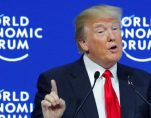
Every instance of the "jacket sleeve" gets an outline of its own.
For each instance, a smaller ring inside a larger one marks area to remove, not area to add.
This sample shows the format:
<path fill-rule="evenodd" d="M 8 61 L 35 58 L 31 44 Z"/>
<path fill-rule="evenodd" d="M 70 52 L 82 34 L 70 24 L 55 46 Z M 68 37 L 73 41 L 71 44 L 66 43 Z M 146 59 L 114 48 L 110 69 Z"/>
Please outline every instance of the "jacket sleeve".
<path fill-rule="evenodd" d="M 34 105 L 34 109 L 31 115 L 31 118 L 43 118 L 42 110 L 41 106 L 41 102 L 44 98 L 46 94 L 49 94 L 51 89 L 50 90 L 51 87 L 49 79 L 47 78 L 46 78 L 42 73 L 39 77 L 37 84 L 37 90 L 38 90 L 35 96 Z"/>

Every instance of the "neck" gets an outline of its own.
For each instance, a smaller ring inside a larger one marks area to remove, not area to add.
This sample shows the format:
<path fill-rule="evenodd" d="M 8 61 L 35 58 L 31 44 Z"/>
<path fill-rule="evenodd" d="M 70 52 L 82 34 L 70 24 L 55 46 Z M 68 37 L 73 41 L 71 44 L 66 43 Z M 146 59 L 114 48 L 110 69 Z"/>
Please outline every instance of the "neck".
<path fill-rule="evenodd" d="M 114 66 L 117 62 L 102 62 L 99 60 L 95 60 L 93 57 L 92 59 L 89 55 L 85 55 L 91 60 L 105 69 L 109 69 Z"/>

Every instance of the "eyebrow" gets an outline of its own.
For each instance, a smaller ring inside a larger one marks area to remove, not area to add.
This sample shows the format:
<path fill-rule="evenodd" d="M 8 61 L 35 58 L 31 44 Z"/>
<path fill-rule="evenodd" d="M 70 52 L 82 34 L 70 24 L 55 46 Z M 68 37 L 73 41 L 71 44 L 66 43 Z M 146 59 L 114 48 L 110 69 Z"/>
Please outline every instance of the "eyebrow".
<path fill-rule="evenodd" d="M 106 28 L 105 25 L 101 24 L 97 24 L 93 27 L 96 29 L 101 27 Z M 116 25 L 120 25 L 119 22 L 114 22 L 113 21 L 112 26 Z"/>
<path fill-rule="evenodd" d="M 93 27 L 96 29 L 101 27 L 105 28 L 106 27 L 102 24 L 97 24 Z"/>

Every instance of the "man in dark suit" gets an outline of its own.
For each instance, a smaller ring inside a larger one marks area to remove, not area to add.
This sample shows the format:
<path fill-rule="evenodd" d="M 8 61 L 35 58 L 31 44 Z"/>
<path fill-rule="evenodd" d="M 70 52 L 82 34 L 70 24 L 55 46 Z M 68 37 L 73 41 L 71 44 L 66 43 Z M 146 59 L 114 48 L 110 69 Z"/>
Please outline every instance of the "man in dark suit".
<path fill-rule="evenodd" d="M 41 74 L 38 81 L 38 91 L 35 98 L 35 105 L 34 110 L 32 114 L 32 118 L 73 118 L 78 108 L 90 90 L 94 83 L 94 76 L 97 70 L 100 74 L 97 78 L 96 83 L 93 90 L 86 100 L 82 107 L 76 115 L 77 118 L 151 118 L 151 108 L 148 103 L 147 103 L 138 95 L 137 91 L 139 91 L 144 98 L 149 102 L 151 102 L 151 75 L 143 71 L 126 66 L 118 63 L 122 53 L 122 44 L 120 27 L 121 9 L 117 7 L 106 5 L 99 5 L 87 9 L 82 12 L 76 19 L 75 26 L 76 24 L 76 41 L 78 46 L 80 50 L 83 54 L 81 58 L 75 62 L 53 69 L 48 71 Z"/>

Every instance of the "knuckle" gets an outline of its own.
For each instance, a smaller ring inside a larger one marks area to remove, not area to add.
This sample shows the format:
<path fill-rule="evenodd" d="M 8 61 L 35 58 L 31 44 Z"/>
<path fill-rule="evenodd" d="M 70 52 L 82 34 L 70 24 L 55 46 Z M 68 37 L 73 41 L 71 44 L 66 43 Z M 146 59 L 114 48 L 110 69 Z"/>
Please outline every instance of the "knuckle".
<path fill-rule="evenodd" d="M 43 99 L 48 99 L 49 98 L 49 94 L 45 95 L 45 98 Z"/>

